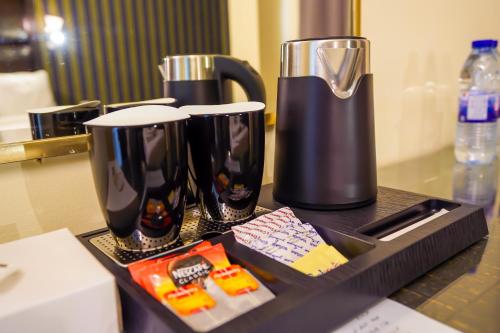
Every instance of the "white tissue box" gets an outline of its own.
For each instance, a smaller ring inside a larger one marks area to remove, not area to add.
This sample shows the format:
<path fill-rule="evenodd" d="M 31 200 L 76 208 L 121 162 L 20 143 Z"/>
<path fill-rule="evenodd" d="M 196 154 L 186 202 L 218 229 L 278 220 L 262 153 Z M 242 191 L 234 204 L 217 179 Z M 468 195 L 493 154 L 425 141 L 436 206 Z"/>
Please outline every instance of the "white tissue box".
<path fill-rule="evenodd" d="M 0 266 L 5 263 L 15 272 L 8 272 L 4 266 L 4 275 L 0 274 L 0 331 L 4 333 L 59 332 L 120 332 L 120 327 L 118 294 L 113 275 L 108 272 L 79 242 L 66 228 L 56 231 L 33 237 L 23 239 L 0 245 Z"/>

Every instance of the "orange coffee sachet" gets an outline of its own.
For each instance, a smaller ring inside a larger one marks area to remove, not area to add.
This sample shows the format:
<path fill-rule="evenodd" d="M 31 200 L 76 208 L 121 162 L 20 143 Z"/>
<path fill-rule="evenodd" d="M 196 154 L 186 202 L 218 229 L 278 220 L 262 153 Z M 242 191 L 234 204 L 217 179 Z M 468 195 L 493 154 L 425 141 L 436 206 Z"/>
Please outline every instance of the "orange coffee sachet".
<path fill-rule="evenodd" d="M 152 295 L 160 301 L 168 304 L 180 314 L 185 315 L 195 313 L 204 309 L 208 309 L 214 306 L 215 302 L 205 290 L 205 281 L 211 271 L 220 269 L 231 266 L 221 243 L 213 246 L 208 242 L 203 242 L 187 253 L 167 258 L 160 258 L 155 261 L 132 267 L 131 274 L 135 275 L 134 279 Z"/>
<path fill-rule="evenodd" d="M 188 315 L 193 314 L 199 312 L 203 310 L 207 310 L 215 306 L 216 303 L 210 295 L 203 289 L 199 286 L 194 284 L 189 284 L 178 288 L 164 295 L 164 299 L 181 315 Z"/>
<path fill-rule="evenodd" d="M 214 271 L 210 272 L 210 276 L 218 286 L 228 294 L 228 295 L 235 296 L 254 291 L 258 289 L 259 285 L 257 281 L 245 270 L 241 266 L 237 265 L 231 265 L 231 266 Z"/>

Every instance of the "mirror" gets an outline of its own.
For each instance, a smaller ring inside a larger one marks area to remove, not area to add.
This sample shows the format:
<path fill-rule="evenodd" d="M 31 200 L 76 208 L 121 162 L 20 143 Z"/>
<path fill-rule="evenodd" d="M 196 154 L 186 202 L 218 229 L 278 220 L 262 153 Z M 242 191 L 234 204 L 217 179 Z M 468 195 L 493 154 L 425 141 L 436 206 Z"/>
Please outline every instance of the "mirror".
<path fill-rule="evenodd" d="M 1 0 L 0 5 L 0 163 L 13 160 L 2 156 L 33 145 L 48 147 L 65 142 L 66 146 L 76 138 L 66 140 L 59 138 L 43 143 L 34 142 L 27 110 L 57 106 L 76 105 L 83 101 L 100 100 L 102 105 L 154 99 L 163 97 L 162 78 L 157 68 L 164 56 L 171 54 L 204 53 L 229 54 L 227 0 Z M 77 142 L 81 143 L 81 133 L 74 133 L 79 135 Z M 72 149 L 63 149 L 62 152 L 71 153 Z"/>

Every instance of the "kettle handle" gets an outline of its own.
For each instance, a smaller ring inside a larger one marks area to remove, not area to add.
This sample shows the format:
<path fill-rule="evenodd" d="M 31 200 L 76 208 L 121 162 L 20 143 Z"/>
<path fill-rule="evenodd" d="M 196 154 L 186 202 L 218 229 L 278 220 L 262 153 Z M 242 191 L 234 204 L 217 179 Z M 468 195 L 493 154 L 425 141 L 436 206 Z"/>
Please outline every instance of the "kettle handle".
<path fill-rule="evenodd" d="M 215 75 L 220 78 L 221 86 L 226 79 L 233 80 L 240 84 L 245 92 L 249 101 L 265 102 L 265 90 L 262 78 L 254 68 L 246 61 L 241 60 L 228 56 L 222 56 L 216 55 L 214 59 Z M 220 91 L 223 92 L 222 85 Z"/>

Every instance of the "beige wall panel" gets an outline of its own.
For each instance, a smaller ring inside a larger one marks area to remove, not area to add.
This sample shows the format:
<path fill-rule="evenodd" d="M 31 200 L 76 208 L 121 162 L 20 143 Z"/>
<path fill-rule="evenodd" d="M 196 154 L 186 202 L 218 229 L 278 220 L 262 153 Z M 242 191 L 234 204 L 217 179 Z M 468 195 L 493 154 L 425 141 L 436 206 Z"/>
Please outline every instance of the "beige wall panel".
<path fill-rule="evenodd" d="M 498 18 L 500 11 L 500 0 L 480 0 L 476 1 L 462 0 L 362 0 L 362 34 L 372 41 L 372 69 L 375 80 L 375 102 L 377 153 L 378 165 L 385 165 L 423 155 L 453 143 L 456 123 L 458 87 L 457 81 L 460 69 L 470 50 L 470 43 L 473 39 L 488 38 L 500 38 L 500 26 Z"/>

